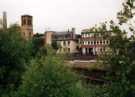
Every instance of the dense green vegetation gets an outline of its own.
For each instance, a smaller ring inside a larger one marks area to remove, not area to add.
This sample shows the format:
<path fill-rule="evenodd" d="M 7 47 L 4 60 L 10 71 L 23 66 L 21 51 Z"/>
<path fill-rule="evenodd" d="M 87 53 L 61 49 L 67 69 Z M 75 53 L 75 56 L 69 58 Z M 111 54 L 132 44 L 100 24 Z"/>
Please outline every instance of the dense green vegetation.
<path fill-rule="evenodd" d="M 0 32 L 0 95 L 9 93 L 12 90 L 16 90 L 19 85 L 20 85 L 21 81 L 21 76 L 22 74 L 25 70 L 25 65 L 28 65 L 28 62 L 30 58 L 29 48 L 28 43 L 21 38 L 19 31 L 20 31 L 20 27 L 17 25 L 13 25 L 5 32 Z"/>
<path fill-rule="evenodd" d="M 27 71 L 26 72 L 23 77 L 23 82 L 19 90 L 19 97 L 82 97 L 83 95 L 83 91 L 81 87 L 82 87 L 77 76 L 64 66 L 64 62 L 61 59 L 61 58 L 55 56 L 55 53 L 51 53 L 54 52 L 49 50 L 47 56 L 43 57 L 40 59 L 33 60 L 31 61 L 31 65 L 29 66 Z M 18 95 L 16 96 L 18 97 Z"/>

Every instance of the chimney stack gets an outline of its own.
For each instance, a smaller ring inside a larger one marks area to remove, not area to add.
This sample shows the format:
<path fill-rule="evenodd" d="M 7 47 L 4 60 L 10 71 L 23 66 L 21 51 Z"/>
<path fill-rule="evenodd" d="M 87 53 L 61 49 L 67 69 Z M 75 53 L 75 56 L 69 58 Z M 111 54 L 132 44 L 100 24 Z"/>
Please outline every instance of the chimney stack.
<path fill-rule="evenodd" d="M 75 28 L 72 28 L 72 32 L 75 33 Z"/>
<path fill-rule="evenodd" d="M 3 12 L 3 29 L 6 30 L 7 28 L 7 13 L 5 12 Z"/>

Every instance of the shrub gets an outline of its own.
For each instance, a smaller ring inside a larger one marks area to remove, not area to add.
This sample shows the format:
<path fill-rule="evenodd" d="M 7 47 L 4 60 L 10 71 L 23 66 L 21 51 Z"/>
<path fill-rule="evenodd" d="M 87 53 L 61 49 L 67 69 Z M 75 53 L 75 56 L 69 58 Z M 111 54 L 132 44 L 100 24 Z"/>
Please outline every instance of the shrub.
<path fill-rule="evenodd" d="M 53 54 L 51 52 L 53 51 L 48 51 L 47 57 L 35 60 L 32 61 L 30 66 L 23 77 L 23 83 L 21 87 L 17 94 L 17 97 L 82 97 L 83 93 L 83 92 L 81 89 L 82 87 L 79 81 L 79 80 L 76 75 L 63 65 L 61 64 L 65 63 L 60 59 L 62 58 L 57 57 Z"/>

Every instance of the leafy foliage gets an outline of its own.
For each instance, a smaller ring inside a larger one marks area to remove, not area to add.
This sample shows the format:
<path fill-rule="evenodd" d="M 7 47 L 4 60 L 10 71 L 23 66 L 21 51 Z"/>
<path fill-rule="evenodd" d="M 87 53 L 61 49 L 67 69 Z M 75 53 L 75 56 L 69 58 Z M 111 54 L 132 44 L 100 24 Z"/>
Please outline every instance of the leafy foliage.
<path fill-rule="evenodd" d="M 20 27 L 17 25 L 13 25 L 5 32 L 0 32 L 0 95 L 8 93 L 9 91 L 13 89 L 13 90 L 17 88 L 21 82 L 21 76 L 25 68 L 26 63 L 28 62 L 30 57 L 28 56 L 30 55 L 29 52 L 27 42 L 22 39 L 19 30 L 20 32 Z"/>
<path fill-rule="evenodd" d="M 61 46 L 55 41 L 53 41 L 52 44 L 52 46 L 54 50 L 59 50 L 57 49 Z"/>
<path fill-rule="evenodd" d="M 134 97 L 134 88 L 135 84 L 133 83 L 135 80 L 132 75 L 134 75 L 135 66 L 135 62 L 134 55 L 130 53 L 132 52 L 133 54 L 134 49 L 134 45 L 133 45 L 135 42 L 134 40 L 131 40 L 131 38 L 128 38 L 125 32 L 121 30 L 120 29 L 119 27 L 113 24 L 112 26 L 111 24 L 112 36 L 110 38 L 110 43 L 109 48 L 110 48 L 109 52 L 105 53 L 104 60 L 103 60 L 105 65 L 106 64 L 108 68 L 108 72 L 109 71 L 107 75 L 108 76 L 108 80 L 112 81 L 111 82 L 110 87 L 109 85 L 108 90 L 109 96 L 107 97 Z M 133 77 L 130 77 L 131 76 Z"/>
<path fill-rule="evenodd" d="M 133 18 L 134 14 L 134 12 L 133 12 L 135 7 L 134 3 L 135 1 L 133 0 L 126 0 L 123 4 L 123 10 L 122 10 L 118 13 L 118 17 L 119 21 L 120 24 L 127 23 L 127 22 L 129 19 Z"/>
<path fill-rule="evenodd" d="M 40 57 L 46 55 L 47 51 L 46 53 L 46 49 L 44 45 L 44 40 L 39 36 L 41 35 L 36 34 L 31 41 L 31 46 L 32 56 L 35 57 Z"/>
<path fill-rule="evenodd" d="M 82 97 L 82 92 L 80 82 L 79 84 L 78 79 L 74 73 L 73 73 L 62 64 L 65 62 L 61 61 L 61 58 L 55 56 L 52 52 L 54 52 L 49 50 L 47 56 L 37 60 L 33 60 L 31 63 L 30 67 L 28 67 L 28 69 L 23 77 L 23 82 L 22 86 L 21 86 L 18 94 L 17 97 Z"/>

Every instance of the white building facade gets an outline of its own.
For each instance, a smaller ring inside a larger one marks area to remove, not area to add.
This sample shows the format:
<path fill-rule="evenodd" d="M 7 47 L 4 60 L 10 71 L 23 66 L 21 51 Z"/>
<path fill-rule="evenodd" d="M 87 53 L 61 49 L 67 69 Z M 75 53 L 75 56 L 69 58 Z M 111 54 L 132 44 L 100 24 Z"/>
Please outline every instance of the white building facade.
<path fill-rule="evenodd" d="M 90 32 L 84 31 L 86 32 L 82 32 L 81 35 L 81 44 L 80 42 L 81 46 L 80 44 L 81 48 L 81 53 L 84 55 L 89 55 L 93 56 L 102 54 L 104 52 L 108 49 L 108 45 L 110 42 L 106 37 L 106 39 L 102 37 L 101 33 Z"/>

